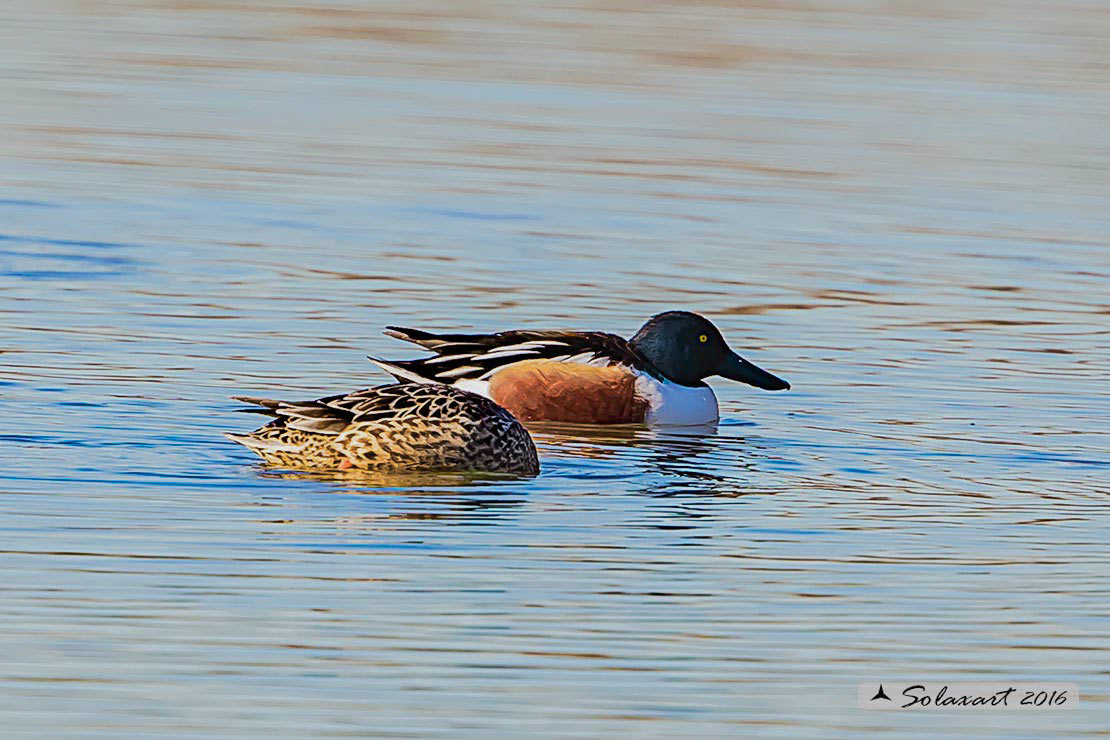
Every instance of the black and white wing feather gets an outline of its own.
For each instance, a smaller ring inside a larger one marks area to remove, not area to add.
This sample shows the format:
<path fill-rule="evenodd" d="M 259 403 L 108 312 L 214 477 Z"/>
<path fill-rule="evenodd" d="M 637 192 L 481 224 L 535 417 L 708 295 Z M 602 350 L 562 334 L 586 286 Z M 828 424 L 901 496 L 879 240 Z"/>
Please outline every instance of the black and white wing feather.
<path fill-rule="evenodd" d="M 603 332 L 583 332 L 516 330 L 490 334 L 435 334 L 420 330 L 389 326 L 384 334 L 417 344 L 435 353 L 432 357 L 402 361 L 386 361 L 370 358 L 400 380 L 413 382 L 453 384 L 463 380 L 485 381 L 502 368 L 523 361 L 540 359 L 582 363 L 602 366 L 625 365 L 655 376 L 658 372 L 621 337 Z"/>

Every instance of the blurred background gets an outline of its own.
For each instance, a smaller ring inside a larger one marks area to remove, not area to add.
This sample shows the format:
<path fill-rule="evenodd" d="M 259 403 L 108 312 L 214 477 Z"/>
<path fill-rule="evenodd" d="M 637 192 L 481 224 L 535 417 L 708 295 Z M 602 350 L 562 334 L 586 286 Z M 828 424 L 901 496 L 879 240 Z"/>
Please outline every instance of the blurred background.
<path fill-rule="evenodd" d="M 7 0 L 0 9 L 0 520 L 3 533 L 0 704 L 5 737 L 761 738 L 1106 736 L 1108 683 L 1105 671 L 1109 388 L 1110 11 L 1102 0 L 874 0 L 403 2 Z M 434 329 L 581 328 L 631 335 L 650 314 L 677 307 L 709 315 L 739 352 L 794 384 L 781 395 L 716 381 L 723 421 L 714 435 L 534 427 L 545 471 L 536 481 L 336 481 L 267 471 L 218 432 L 251 428 L 228 394 L 310 397 L 384 382 L 363 356 L 410 357 L 414 352 L 378 332 L 387 323 Z M 856 710 L 856 682 L 883 679 L 1076 681 L 1085 698 L 1076 712 L 929 716 Z"/>

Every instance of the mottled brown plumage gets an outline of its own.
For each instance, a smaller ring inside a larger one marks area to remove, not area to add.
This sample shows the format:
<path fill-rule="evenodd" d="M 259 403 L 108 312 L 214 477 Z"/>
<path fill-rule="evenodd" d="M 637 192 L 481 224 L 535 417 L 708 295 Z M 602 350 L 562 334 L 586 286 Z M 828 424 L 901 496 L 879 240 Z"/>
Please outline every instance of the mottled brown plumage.
<path fill-rule="evenodd" d="M 440 384 L 391 384 L 311 401 L 293 402 L 244 397 L 236 399 L 258 405 L 277 418 L 249 434 L 225 434 L 256 452 L 267 462 L 291 468 L 323 470 L 348 469 L 426 471 L 479 471 L 537 475 L 539 468 L 536 450 L 527 430 L 507 411 L 486 398 Z"/>

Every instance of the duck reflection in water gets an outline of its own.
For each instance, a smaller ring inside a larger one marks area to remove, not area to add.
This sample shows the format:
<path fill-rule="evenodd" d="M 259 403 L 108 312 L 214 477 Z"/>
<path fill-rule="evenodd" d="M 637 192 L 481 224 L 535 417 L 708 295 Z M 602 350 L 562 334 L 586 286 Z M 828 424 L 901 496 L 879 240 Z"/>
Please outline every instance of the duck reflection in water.
<path fill-rule="evenodd" d="M 727 424 L 728 433 L 721 435 L 717 424 L 659 428 L 640 425 L 618 425 L 604 426 L 542 422 L 526 422 L 527 427 L 545 460 L 573 465 L 575 461 L 630 461 L 637 471 L 629 478 L 636 481 L 639 493 L 661 496 L 688 495 L 742 495 L 749 492 L 736 476 L 746 471 L 754 471 L 761 454 L 753 455 L 753 445 L 747 438 L 735 433 L 737 425 Z"/>
<path fill-rule="evenodd" d="M 295 481 L 328 483 L 332 493 L 400 499 L 403 503 L 390 507 L 388 514 L 368 516 L 349 514 L 335 521 L 349 526 L 354 523 L 371 524 L 382 519 L 442 520 L 446 523 L 474 523 L 478 518 L 483 523 L 499 523 L 512 520 L 510 513 L 525 503 L 526 499 L 515 490 L 505 486 L 520 482 L 519 476 L 485 473 L 370 471 L 362 470 L 334 471 L 315 471 L 285 470 L 259 465 L 259 477 Z"/>

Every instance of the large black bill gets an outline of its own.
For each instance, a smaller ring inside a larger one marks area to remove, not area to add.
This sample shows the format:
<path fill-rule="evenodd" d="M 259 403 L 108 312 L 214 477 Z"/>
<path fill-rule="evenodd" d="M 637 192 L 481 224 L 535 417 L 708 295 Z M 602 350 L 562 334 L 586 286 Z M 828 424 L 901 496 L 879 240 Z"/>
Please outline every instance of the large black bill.
<path fill-rule="evenodd" d="M 773 391 L 790 389 L 790 384 L 784 380 L 760 368 L 744 359 L 738 355 L 730 352 L 719 368 L 717 374 L 725 378 L 743 382 L 762 389 Z"/>

